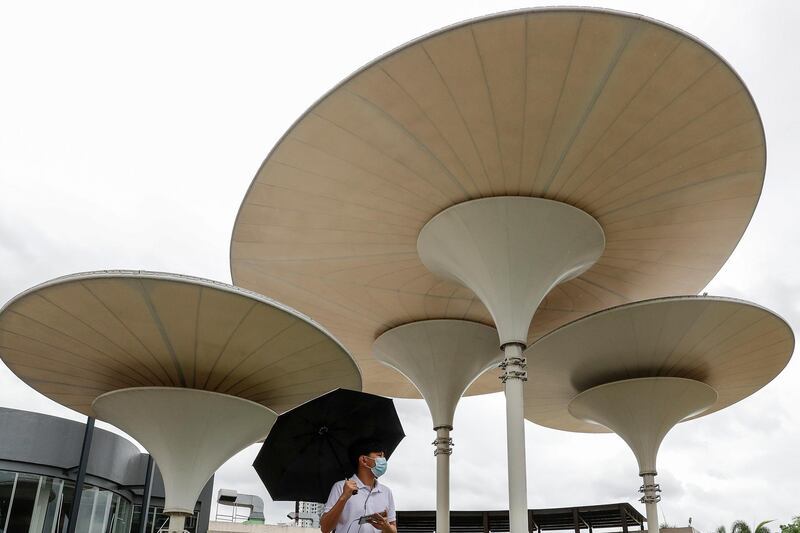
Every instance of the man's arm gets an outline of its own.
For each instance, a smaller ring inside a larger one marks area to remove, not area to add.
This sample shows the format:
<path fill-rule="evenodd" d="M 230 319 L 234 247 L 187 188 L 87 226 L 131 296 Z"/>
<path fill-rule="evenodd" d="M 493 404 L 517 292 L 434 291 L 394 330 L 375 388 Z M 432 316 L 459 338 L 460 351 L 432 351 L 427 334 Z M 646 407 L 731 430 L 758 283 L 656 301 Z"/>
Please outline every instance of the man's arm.
<path fill-rule="evenodd" d="M 347 502 L 354 492 L 358 490 L 357 483 L 353 480 L 347 480 L 343 485 L 341 494 L 340 495 L 335 484 L 332 489 L 326 507 L 327 511 L 320 517 L 320 528 L 323 533 L 329 533 L 334 530 Z"/>

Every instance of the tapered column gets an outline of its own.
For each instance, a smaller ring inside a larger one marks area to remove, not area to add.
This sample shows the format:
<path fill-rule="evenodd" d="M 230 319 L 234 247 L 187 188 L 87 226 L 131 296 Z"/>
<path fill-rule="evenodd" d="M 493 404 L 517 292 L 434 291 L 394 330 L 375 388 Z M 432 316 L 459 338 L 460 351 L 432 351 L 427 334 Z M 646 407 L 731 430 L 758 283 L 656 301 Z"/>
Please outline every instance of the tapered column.
<path fill-rule="evenodd" d="M 450 456 L 452 453 L 452 439 L 449 437 L 451 428 L 447 425 L 436 428 L 437 439 L 432 443 L 436 446 L 434 453 L 436 457 L 437 471 L 437 486 L 436 497 L 437 503 L 436 526 L 436 533 L 449 533 L 450 529 L 449 511 L 450 507 Z"/>
<path fill-rule="evenodd" d="M 169 533 L 183 532 L 186 517 L 193 513 L 197 499 L 205 483 L 224 462 L 247 446 L 266 436 L 277 418 L 276 413 L 260 404 L 229 395 L 195 389 L 158 387 L 142 387 L 118 390 L 101 395 L 95 399 L 92 406 L 99 418 L 115 425 L 139 441 L 154 458 L 163 478 L 165 493 L 164 513 L 170 516 Z"/>
<path fill-rule="evenodd" d="M 501 360 L 497 331 L 490 326 L 463 320 L 425 320 L 402 325 L 385 332 L 375 342 L 373 346 L 375 357 L 380 361 L 404 374 L 419 390 L 429 407 L 437 437 L 434 442 L 437 465 L 437 533 L 449 532 L 449 460 L 452 452 L 450 434 L 453 428 L 453 418 L 459 400 L 470 384 L 489 368 L 496 367 Z"/>
<path fill-rule="evenodd" d="M 657 454 L 664 437 L 680 421 L 704 412 L 717 401 L 717 393 L 710 385 L 690 379 L 670 377 L 651 377 L 616 381 L 596 386 L 577 395 L 569 404 L 569 412 L 578 419 L 602 425 L 615 432 L 628 444 L 636 457 L 644 483 L 640 489 L 644 495 L 640 502 L 645 503 L 649 533 L 658 533 L 659 529 L 656 503 L 660 500 L 659 489 L 655 482 Z"/>
<path fill-rule="evenodd" d="M 525 377 L 525 363 L 521 355 L 527 341 L 532 318 L 542 300 L 553 287 L 584 272 L 592 266 L 602 254 L 605 244 L 604 232 L 595 219 L 580 209 L 563 203 L 539 198 L 509 196 L 477 199 L 452 206 L 432 218 L 421 230 L 417 243 L 419 257 L 429 270 L 446 278 L 459 282 L 473 291 L 492 315 L 505 353 L 504 374 L 507 416 L 509 503 L 511 533 L 527 533 L 527 512 L 523 402 L 523 381 Z"/>

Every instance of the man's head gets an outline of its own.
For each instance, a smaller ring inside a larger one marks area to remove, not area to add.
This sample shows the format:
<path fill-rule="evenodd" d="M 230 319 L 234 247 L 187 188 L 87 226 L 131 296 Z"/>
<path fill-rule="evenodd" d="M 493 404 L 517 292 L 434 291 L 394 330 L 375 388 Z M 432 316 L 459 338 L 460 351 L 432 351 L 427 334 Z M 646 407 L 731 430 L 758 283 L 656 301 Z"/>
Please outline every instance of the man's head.
<path fill-rule="evenodd" d="M 383 445 L 379 442 L 374 440 L 362 440 L 355 443 L 350 448 L 349 454 L 350 462 L 356 473 L 363 472 L 372 472 L 372 468 L 376 466 L 376 458 L 380 457 L 384 457 Z"/>

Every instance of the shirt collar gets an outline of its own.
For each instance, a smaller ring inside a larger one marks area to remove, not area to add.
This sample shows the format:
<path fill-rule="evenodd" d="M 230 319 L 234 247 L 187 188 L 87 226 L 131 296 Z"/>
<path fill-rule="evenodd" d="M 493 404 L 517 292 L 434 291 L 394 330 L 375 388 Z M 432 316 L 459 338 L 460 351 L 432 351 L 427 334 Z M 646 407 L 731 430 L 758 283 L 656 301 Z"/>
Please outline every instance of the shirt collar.
<path fill-rule="evenodd" d="M 364 484 L 358 476 L 354 474 L 351 479 L 355 480 L 359 490 L 362 488 L 369 490 L 371 489 L 365 484 Z M 374 488 L 372 488 L 372 492 L 382 492 L 380 483 L 376 477 Z"/>

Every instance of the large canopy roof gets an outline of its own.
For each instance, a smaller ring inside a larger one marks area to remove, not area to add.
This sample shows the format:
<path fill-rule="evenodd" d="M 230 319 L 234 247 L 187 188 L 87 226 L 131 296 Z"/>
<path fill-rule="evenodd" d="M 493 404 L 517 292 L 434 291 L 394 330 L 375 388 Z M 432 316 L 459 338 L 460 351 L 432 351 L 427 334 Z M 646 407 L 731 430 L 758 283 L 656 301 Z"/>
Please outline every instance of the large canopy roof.
<path fill-rule="evenodd" d="M 338 387 L 361 390 L 360 372 L 346 350 L 310 319 L 285 306 L 254 293 L 225 284 L 184 276 L 148 272 L 108 271 L 70 275 L 39 285 L 15 297 L 0 312 L 0 357 L 17 376 L 45 396 L 84 414 L 93 415 L 91 405 L 96 396 L 119 389 L 152 386 L 183 387 L 217 392 L 252 400 L 279 413 Z"/>
<path fill-rule="evenodd" d="M 426 319 L 453 318 L 492 323 L 486 309 L 470 290 L 432 275 L 420 262 L 416 246 L 419 230 L 435 215 L 454 204 L 482 197 L 517 195 L 553 199 L 579 207 L 600 221 L 607 240 L 604 256 L 584 274 L 555 288 L 541 305 L 529 333 L 529 342 L 561 325 L 598 310 L 645 298 L 700 292 L 728 258 L 748 224 L 760 194 L 765 170 L 765 143 L 761 121 L 750 94 L 735 72 L 709 47 L 675 28 L 636 15 L 600 10 L 569 8 L 517 11 L 469 21 L 426 36 L 401 47 L 361 69 L 318 101 L 291 127 L 261 166 L 242 204 L 232 235 L 231 266 L 234 282 L 284 301 L 324 324 L 351 350 L 363 372 L 366 390 L 398 396 L 418 396 L 404 377 L 377 362 L 370 353 L 374 338 L 396 325 Z M 501 383 L 487 374 L 473 385 L 471 393 L 499 390 Z"/>
<path fill-rule="evenodd" d="M 791 328 L 783 319 L 763 307 L 747 302 L 728 298 L 701 296 L 684 296 L 658 299 L 624 305 L 585 317 L 551 332 L 525 351 L 528 362 L 528 380 L 525 387 L 525 417 L 532 422 L 551 428 L 581 432 L 607 432 L 604 427 L 574 418 L 568 410 L 569 404 L 578 394 L 603 384 L 638 378 L 663 377 L 683 378 L 704 383 L 717 391 L 717 402 L 694 418 L 715 412 L 751 395 L 771 381 L 787 365 L 794 348 L 794 337 Z"/>

